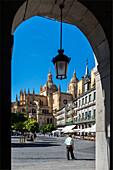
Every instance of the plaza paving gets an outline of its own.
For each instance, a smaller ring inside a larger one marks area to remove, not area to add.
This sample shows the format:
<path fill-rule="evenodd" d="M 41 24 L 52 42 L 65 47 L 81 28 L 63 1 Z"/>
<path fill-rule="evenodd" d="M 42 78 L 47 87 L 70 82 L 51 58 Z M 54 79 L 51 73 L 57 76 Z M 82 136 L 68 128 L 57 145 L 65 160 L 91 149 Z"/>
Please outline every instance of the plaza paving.
<path fill-rule="evenodd" d="M 35 140 L 34 142 L 28 142 L 21 144 L 19 142 L 19 138 L 12 138 L 12 146 L 11 150 L 12 152 L 11 156 L 12 164 L 12 170 L 87 170 L 94 170 L 95 168 L 95 142 L 93 141 L 89 141 L 78 139 L 74 139 L 74 146 L 75 146 L 74 150 L 74 154 L 77 159 L 78 160 L 71 160 L 67 161 L 66 158 L 66 149 L 64 144 L 65 138 L 66 137 L 56 137 L 42 136 L 38 136 Z"/>

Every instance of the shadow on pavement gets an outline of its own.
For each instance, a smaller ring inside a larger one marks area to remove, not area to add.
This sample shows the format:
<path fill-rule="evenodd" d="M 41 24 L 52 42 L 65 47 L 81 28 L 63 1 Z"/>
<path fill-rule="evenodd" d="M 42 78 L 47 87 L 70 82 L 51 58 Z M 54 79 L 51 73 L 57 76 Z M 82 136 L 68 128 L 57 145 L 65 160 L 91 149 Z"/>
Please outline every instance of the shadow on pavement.
<path fill-rule="evenodd" d="M 11 143 L 11 147 L 13 148 L 14 147 L 45 147 L 58 146 L 62 146 L 58 144 L 52 144 L 45 142 L 47 143 L 40 143 L 42 144 L 38 143 Z"/>
<path fill-rule="evenodd" d="M 79 158 L 75 159 L 76 160 L 78 160 L 85 161 L 83 160 L 88 161 L 92 161 L 93 160 L 94 161 L 96 159 L 79 159 L 81 158 L 77 159 Z"/>

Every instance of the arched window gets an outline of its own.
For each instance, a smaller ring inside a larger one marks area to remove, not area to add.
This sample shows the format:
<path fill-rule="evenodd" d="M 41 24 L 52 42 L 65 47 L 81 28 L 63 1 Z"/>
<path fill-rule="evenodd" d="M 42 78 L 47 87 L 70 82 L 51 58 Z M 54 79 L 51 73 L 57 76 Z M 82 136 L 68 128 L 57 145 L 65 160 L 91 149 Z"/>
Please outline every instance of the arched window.
<path fill-rule="evenodd" d="M 49 124 L 49 118 L 47 118 L 47 124 Z"/>
<path fill-rule="evenodd" d="M 50 118 L 50 123 L 52 123 L 52 118 Z"/>
<path fill-rule="evenodd" d="M 22 112 L 25 112 L 25 110 L 26 109 L 22 108 Z"/>

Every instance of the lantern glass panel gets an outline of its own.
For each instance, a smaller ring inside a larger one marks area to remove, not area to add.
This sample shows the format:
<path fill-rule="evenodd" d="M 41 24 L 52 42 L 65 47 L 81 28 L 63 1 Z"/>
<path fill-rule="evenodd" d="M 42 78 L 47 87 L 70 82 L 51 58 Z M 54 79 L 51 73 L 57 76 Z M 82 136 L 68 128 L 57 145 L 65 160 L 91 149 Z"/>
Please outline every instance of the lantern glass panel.
<path fill-rule="evenodd" d="M 66 62 L 64 61 L 58 61 L 57 63 L 58 75 L 65 75 L 66 73 Z"/>

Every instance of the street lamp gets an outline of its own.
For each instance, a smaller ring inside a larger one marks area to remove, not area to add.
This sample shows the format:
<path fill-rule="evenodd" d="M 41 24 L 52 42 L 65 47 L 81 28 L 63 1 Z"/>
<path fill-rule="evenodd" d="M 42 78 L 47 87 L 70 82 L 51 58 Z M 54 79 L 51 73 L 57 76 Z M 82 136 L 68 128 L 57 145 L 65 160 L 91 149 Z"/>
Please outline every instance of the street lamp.
<path fill-rule="evenodd" d="M 58 54 L 59 53 L 55 58 L 54 57 L 52 61 L 55 66 L 55 71 L 57 80 L 58 79 L 62 79 L 60 80 L 65 79 L 67 78 L 67 73 L 68 65 L 71 59 L 72 58 L 68 58 L 66 55 L 62 54 L 64 53 L 64 50 L 62 48 L 62 10 L 64 7 L 64 6 L 62 3 L 59 7 L 61 10 L 61 27 L 60 42 L 60 50 L 58 50 Z"/>

